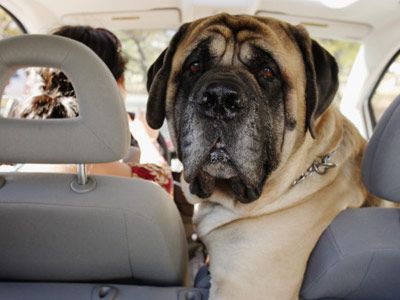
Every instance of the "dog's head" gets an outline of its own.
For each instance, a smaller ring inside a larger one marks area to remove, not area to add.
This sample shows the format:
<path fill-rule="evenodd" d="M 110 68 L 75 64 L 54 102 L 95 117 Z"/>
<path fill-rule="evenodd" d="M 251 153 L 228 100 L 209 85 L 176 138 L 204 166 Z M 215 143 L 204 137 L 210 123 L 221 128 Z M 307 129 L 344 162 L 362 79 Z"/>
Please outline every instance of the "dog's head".
<path fill-rule="evenodd" d="M 247 203 L 258 199 L 268 177 L 302 142 L 307 134 L 315 135 L 315 121 L 326 109 L 332 101 L 338 85 L 337 65 L 333 57 L 316 42 L 311 39 L 303 27 L 290 25 L 273 19 L 253 17 L 244 15 L 236 16 L 221 14 L 183 25 L 173 38 L 169 46 L 152 65 L 148 73 L 149 100 L 147 110 L 147 120 L 151 127 L 159 128 L 166 117 L 178 154 L 184 165 L 184 178 L 190 185 L 191 192 L 202 198 L 210 197 L 216 187 L 227 190 L 240 202 Z"/>

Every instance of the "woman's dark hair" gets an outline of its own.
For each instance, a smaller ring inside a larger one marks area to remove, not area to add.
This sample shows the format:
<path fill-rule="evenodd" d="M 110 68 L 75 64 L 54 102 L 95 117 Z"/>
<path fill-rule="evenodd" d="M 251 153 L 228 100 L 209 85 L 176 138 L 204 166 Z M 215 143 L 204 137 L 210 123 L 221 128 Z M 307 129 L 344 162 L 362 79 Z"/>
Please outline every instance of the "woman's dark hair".
<path fill-rule="evenodd" d="M 53 35 L 63 36 L 80 42 L 84 44 L 93 50 L 104 62 L 108 67 L 116 80 L 120 79 L 123 75 L 126 69 L 127 60 L 124 56 L 121 50 L 121 44 L 118 38 L 113 33 L 106 29 L 102 28 L 94 28 L 90 26 L 71 26 L 67 25 L 60 28 L 53 32 Z"/>
<path fill-rule="evenodd" d="M 119 80 L 123 75 L 126 69 L 127 60 L 121 50 L 121 44 L 118 38 L 111 32 L 103 28 L 95 28 L 88 26 L 74 26 L 66 25 L 53 32 L 53 35 L 56 35 L 66 37 L 82 43 L 87 46 L 99 56 L 108 67 L 116 80 Z M 63 96 L 70 97 L 68 96 L 75 97 L 75 92 L 71 83 L 64 73 L 58 70 L 50 69 L 42 69 L 40 72 L 43 82 L 42 89 L 44 93 L 52 93 L 57 92 Z"/>

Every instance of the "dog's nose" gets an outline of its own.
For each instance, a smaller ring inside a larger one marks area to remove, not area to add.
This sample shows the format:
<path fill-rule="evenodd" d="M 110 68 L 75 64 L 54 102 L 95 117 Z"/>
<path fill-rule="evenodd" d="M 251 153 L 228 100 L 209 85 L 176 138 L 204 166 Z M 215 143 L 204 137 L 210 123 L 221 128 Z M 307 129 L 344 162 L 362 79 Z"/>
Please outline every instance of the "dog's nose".
<path fill-rule="evenodd" d="M 198 101 L 199 111 L 203 114 L 209 117 L 213 118 L 232 119 L 236 117 L 240 109 L 241 110 L 239 93 L 236 88 L 232 85 L 225 84 L 219 83 L 213 83 L 208 85 L 203 94 Z"/>

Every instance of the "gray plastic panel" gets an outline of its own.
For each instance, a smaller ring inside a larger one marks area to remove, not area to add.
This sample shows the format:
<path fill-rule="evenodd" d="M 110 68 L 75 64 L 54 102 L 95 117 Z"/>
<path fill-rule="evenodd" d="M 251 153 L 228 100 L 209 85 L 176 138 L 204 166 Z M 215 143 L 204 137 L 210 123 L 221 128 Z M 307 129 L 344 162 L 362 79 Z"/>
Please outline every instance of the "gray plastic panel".
<path fill-rule="evenodd" d="M 156 300 L 204 300 L 208 299 L 208 290 L 191 288 L 175 287 L 158 287 L 140 286 L 120 285 L 98 284 L 76 284 L 54 283 L 18 283 L 8 282 L 6 283 L 0 283 L 0 300 L 72 300 Z"/>

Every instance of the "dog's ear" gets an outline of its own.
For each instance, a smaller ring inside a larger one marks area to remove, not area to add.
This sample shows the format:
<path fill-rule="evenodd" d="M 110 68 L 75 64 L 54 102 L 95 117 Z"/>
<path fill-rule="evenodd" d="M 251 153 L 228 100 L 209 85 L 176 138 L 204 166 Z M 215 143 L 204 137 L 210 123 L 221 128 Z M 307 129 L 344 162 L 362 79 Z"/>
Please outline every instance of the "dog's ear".
<path fill-rule="evenodd" d="M 304 27 L 300 25 L 292 28 L 293 35 L 302 53 L 304 62 L 307 82 L 306 85 L 306 127 L 310 132 L 312 137 L 315 138 L 315 128 L 314 121 L 326 110 L 333 100 L 338 88 L 338 66 L 334 57 L 326 50 L 315 41 L 310 38 Z"/>
<path fill-rule="evenodd" d="M 147 74 L 147 90 L 149 94 L 148 99 L 146 113 L 146 118 L 149 125 L 154 129 L 158 129 L 162 126 L 165 116 L 165 105 L 167 86 L 172 66 L 172 61 L 176 50 L 190 23 L 185 23 L 180 28 L 171 41 L 169 45 L 160 55 L 150 67 Z"/>

